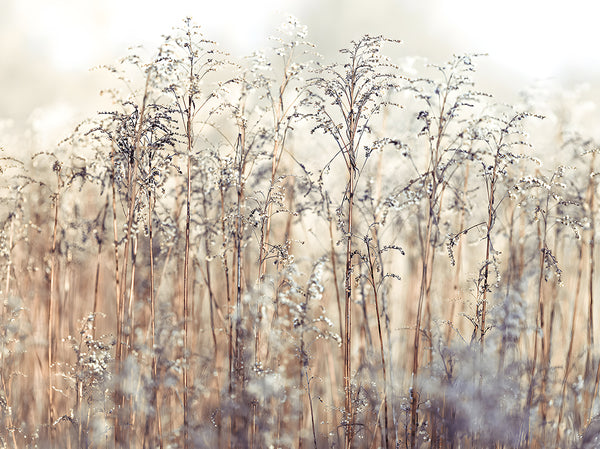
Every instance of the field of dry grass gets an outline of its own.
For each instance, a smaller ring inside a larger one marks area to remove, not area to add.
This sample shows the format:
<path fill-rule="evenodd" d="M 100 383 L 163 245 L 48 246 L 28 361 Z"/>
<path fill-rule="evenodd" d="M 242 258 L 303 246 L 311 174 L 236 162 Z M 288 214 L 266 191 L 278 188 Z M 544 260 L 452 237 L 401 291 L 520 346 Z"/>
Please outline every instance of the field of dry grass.
<path fill-rule="evenodd" d="M 340 51 L 338 61 L 323 61 L 306 39 L 306 30 L 292 19 L 280 29 L 271 50 L 234 62 L 187 19 L 151 57 L 131 54 L 111 70 L 123 89 L 109 91 L 115 107 L 85 121 L 63 142 L 30 155 L 17 148 L 3 148 L 0 228 L 0 410 L 2 447 L 120 448 L 124 447 L 331 448 L 589 448 L 594 447 L 600 378 L 595 237 L 598 144 L 577 121 L 578 100 L 529 94 L 517 105 L 500 104 L 473 83 L 479 55 L 454 56 L 445 64 L 416 67 L 418 76 L 384 54 L 401 43 L 367 35 Z"/>

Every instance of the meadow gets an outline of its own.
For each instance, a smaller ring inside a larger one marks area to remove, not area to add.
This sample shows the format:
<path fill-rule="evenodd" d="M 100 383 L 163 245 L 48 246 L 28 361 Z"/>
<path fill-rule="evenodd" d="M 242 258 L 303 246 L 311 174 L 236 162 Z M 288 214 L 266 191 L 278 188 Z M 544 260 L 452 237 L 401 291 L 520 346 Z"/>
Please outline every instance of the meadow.
<path fill-rule="evenodd" d="M 85 120 L 55 147 L 37 149 L 34 154 L 2 144 L 0 227 L 0 438 L 1 447 L 126 448 L 600 448 L 598 314 L 596 297 L 597 141 L 587 124 L 584 95 L 529 91 L 514 105 L 503 104 L 477 86 L 477 65 L 486 55 L 456 55 L 441 63 L 385 56 L 402 52 L 401 42 L 378 36 L 359 37 L 328 62 L 307 39 L 307 30 L 291 17 L 277 32 L 268 49 L 235 61 L 188 18 L 155 50 L 131 50 L 117 65 L 103 68 L 113 74 L 119 88 L 103 91 L 113 107 Z"/>

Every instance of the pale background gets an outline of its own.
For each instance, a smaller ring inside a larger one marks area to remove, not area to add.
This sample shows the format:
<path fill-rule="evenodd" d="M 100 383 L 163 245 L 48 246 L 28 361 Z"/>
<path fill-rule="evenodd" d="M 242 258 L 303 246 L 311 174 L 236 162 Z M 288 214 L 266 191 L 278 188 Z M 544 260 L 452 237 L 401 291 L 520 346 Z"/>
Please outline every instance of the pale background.
<path fill-rule="evenodd" d="M 267 38 L 289 12 L 309 27 L 309 38 L 326 57 L 364 33 L 381 34 L 404 41 L 398 56 L 420 56 L 441 64 L 454 53 L 483 52 L 490 54 L 481 62 L 479 74 L 480 87 L 493 93 L 501 100 L 512 101 L 519 92 L 541 80 L 550 81 L 558 89 L 573 89 L 583 85 L 595 105 L 600 77 L 600 34 L 597 22 L 600 15 L 600 2 L 579 0 L 562 1 L 510 0 L 495 1 L 471 0 L 199 0 L 0 0 L 0 147 L 18 141 L 24 132 L 29 140 L 34 136 L 38 145 L 51 145 L 77 123 L 97 110 L 100 103 L 98 93 L 107 81 L 101 72 L 88 70 L 95 66 L 112 63 L 127 52 L 129 46 L 141 44 L 151 49 L 186 16 L 191 16 L 203 29 L 206 37 L 218 41 L 223 49 L 238 57 L 269 45 Z"/>

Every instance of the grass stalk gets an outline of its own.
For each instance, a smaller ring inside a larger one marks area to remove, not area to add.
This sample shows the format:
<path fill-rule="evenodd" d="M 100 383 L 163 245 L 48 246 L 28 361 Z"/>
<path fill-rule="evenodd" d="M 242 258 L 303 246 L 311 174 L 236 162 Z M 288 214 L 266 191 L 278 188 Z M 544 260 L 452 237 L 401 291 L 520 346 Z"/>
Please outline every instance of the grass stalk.
<path fill-rule="evenodd" d="M 576 321 L 580 296 L 580 293 L 584 268 L 584 249 L 585 245 L 582 241 L 579 247 L 579 261 L 576 278 L 576 284 L 574 296 L 573 309 L 571 319 L 571 327 L 567 352 L 564 367 L 564 373 L 561 386 L 559 414 L 557 419 L 555 444 L 558 448 L 561 438 L 561 425 L 564 414 L 566 390 L 569 375 L 571 370 L 573 349 L 576 331 Z"/>
<path fill-rule="evenodd" d="M 371 247 L 368 240 L 366 242 L 369 274 L 369 278 L 373 291 L 377 323 L 377 327 L 381 362 L 383 379 L 383 404 L 384 414 L 383 418 L 384 422 L 382 438 L 385 444 L 384 448 L 389 448 L 389 434 L 388 411 L 388 389 L 386 364 L 383 340 L 382 332 L 381 317 L 379 302 L 378 286 L 375 280 L 375 262 L 373 253 L 372 255 Z M 376 231 L 374 228 L 375 238 L 377 238 Z M 380 268 L 382 271 L 383 267 Z"/>
<path fill-rule="evenodd" d="M 120 374 L 122 361 L 127 357 L 129 350 L 124 333 L 125 320 L 128 320 L 127 325 L 130 329 L 133 324 L 126 315 L 126 293 L 127 275 L 130 259 L 130 254 L 132 244 L 134 223 L 136 214 L 136 203 L 138 190 L 137 186 L 138 176 L 138 168 L 141 152 L 142 137 L 147 103 L 153 69 L 149 68 L 147 72 L 143 96 L 131 151 L 127 173 L 127 223 L 125 241 L 123 252 L 123 269 L 120 282 L 120 294 L 117 324 L 116 355 L 115 359 L 117 378 Z M 118 417 L 115 426 L 115 446 L 121 446 L 129 444 L 128 432 L 121 425 Z M 125 413 L 125 396 L 118 389 L 115 393 L 117 408 L 121 413 Z M 132 273 L 132 286 L 134 281 Z M 130 293 L 130 303 L 132 298 Z"/>
<path fill-rule="evenodd" d="M 53 168 L 56 174 L 57 180 L 57 190 L 53 197 L 54 213 L 53 232 L 52 236 L 51 255 L 50 289 L 49 296 L 47 326 L 47 342 L 48 346 L 47 353 L 48 385 L 48 430 L 50 443 L 53 444 L 54 440 L 54 431 L 55 411 L 54 394 L 53 375 L 55 336 L 54 337 L 55 307 L 56 300 L 55 293 L 55 289 L 57 265 L 57 243 L 58 221 L 60 202 L 60 191 L 62 187 L 62 180 L 61 173 L 62 167 L 60 163 L 56 161 Z"/>
<path fill-rule="evenodd" d="M 189 361 L 188 363 L 189 351 L 189 320 L 188 316 L 189 310 L 189 300 L 190 240 L 191 208 L 192 176 L 192 159 L 193 137 L 192 119 L 193 103 L 194 99 L 192 94 L 189 94 L 187 100 L 185 133 L 187 146 L 186 165 L 186 210 L 185 233 L 184 265 L 183 268 L 183 312 L 182 317 L 184 329 L 183 336 L 183 367 L 182 371 L 183 391 L 183 433 L 184 449 L 188 447 L 189 410 L 188 399 L 189 381 L 188 377 Z M 190 51 L 190 82 L 194 83 L 193 63 L 194 65 L 194 55 Z"/>

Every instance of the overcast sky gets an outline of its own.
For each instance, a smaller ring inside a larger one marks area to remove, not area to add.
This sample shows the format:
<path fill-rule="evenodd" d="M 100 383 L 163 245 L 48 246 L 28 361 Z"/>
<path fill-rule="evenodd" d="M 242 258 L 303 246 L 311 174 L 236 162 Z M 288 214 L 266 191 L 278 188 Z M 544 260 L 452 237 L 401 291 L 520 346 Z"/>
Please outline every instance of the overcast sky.
<path fill-rule="evenodd" d="M 600 75 L 600 34 L 596 23 L 600 15 L 600 3 L 589 0 L 552 1 L 524 0 L 483 1 L 471 0 L 186 0 L 0 0 L 0 80 L 2 87 L 0 98 L 0 120 L 11 120 L 15 126 L 44 122 L 47 127 L 59 127 L 62 120 L 77 121 L 94 110 L 98 91 L 103 81 L 100 75 L 88 70 L 94 66 L 111 63 L 126 53 L 128 46 L 139 44 L 152 48 L 188 14 L 203 27 L 205 36 L 218 41 L 224 49 L 239 57 L 268 44 L 266 38 L 285 17 L 285 13 L 292 13 L 309 27 L 309 39 L 316 43 L 321 53 L 329 54 L 365 32 L 384 35 L 403 40 L 402 54 L 427 57 L 442 63 L 454 53 L 489 52 L 481 73 L 501 92 L 517 91 L 537 79 L 553 78 L 568 83 L 596 83 Z"/>

